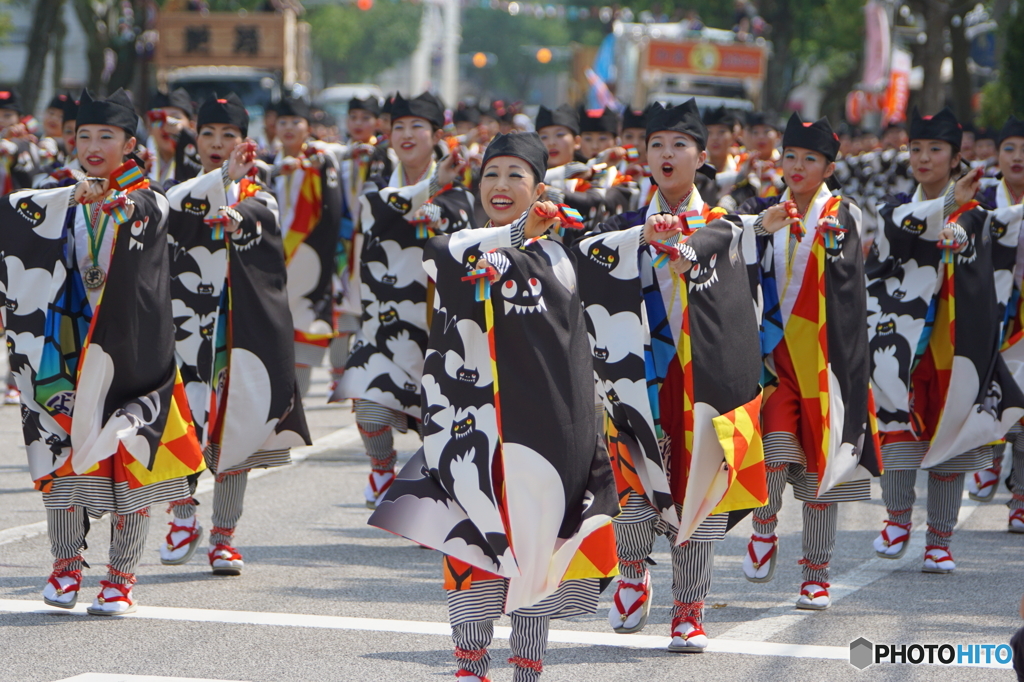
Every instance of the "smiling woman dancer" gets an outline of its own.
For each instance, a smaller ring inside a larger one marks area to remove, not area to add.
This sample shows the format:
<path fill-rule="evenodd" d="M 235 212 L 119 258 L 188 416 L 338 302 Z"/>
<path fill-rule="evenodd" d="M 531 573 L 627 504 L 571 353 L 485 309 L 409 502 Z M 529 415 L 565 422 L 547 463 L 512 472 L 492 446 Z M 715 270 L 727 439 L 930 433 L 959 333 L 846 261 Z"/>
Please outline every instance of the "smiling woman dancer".
<path fill-rule="evenodd" d="M 498 136 L 489 144 L 482 165 L 481 196 L 491 221 L 488 227 L 435 238 L 426 247 L 423 264 L 438 287 L 424 373 L 424 446 L 383 497 L 369 523 L 442 551 L 449 612 L 460 667 L 455 677 L 463 682 L 487 680 L 494 620 L 509 612 L 512 622 L 511 648 L 515 682 L 533 682 L 541 675 L 550 619 L 594 613 L 602 581 L 616 566 L 610 518 L 619 512 L 609 460 L 597 443 L 593 407 L 593 376 L 572 256 L 562 244 L 541 237 L 565 215 L 554 203 L 542 201 L 547 153 L 535 132 Z M 530 367 L 547 367 L 524 381 L 516 379 Z"/>
<path fill-rule="evenodd" d="M 144 551 L 150 506 L 185 497 L 189 492 L 187 477 L 205 467 L 174 356 L 174 332 L 167 247 L 167 199 L 151 191 L 136 162 L 125 164 L 136 145 L 137 116 L 127 95 L 121 89 L 103 101 L 83 93 L 76 123 L 76 154 L 89 178 L 72 187 L 15 193 L 0 201 L 0 222 L 9 228 L 0 233 L 0 248 L 7 255 L 0 279 L 4 287 L 3 321 L 11 354 L 11 363 L 21 394 L 25 438 L 31 474 L 43 496 L 55 569 L 42 593 L 47 605 L 73 608 L 81 585 L 89 520 L 112 514 L 108 572 L 88 613 L 98 616 L 134 612 L 134 571 Z"/>
<path fill-rule="evenodd" d="M 986 211 L 975 208 L 981 168 L 960 175 L 962 128 L 949 108 L 931 116 L 922 116 L 914 109 L 910 127 L 910 163 L 918 185 L 912 196 L 902 195 L 888 199 L 879 209 L 880 228 L 867 263 L 869 341 L 872 352 L 872 375 L 885 470 L 880 482 L 888 517 L 873 546 L 878 557 L 896 559 L 904 555 L 909 542 L 917 469 L 928 469 L 927 528 L 923 572 L 949 573 L 956 569 L 949 547 L 959 511 L 966 473 L 991 465 L 991 443 L 1002 438 L 1020 415 L 1024 399 L 999 352 L 1000 317 L 993 273 L 992 248 Z"/>
<path fill-rule="evenodd" d="M 860 209 L 828 188 L 840 142 L 826 119 L 805 123 L 794 113 L 784 132 L 780 164 L 787 188 L 780 197 L 748 200 L 740 210 L 749 229 L 757 236 L 757 259 L 764 298 L 762 349 L 768 374 L 762 418 L 769 498 L 768 505 L 753 512 L 753 532 L 743 560 L 743 574 L 752 582 L 771 581 L 778 558 L 777 518 L 787 481 L 793 485 L 796 498 L 803 503 L 803 579 L 796 605 L 800 609 L 820 610 L 829 607 L 829 566 L 837 534 L 838 502 L 870 499 L 870 476 L 880 474 L 878 445 L 871 419 L 868 346 L 864 322 L 866 315 Z M 817 380 L 821 371 L 828 371 L 829 383 L 824 402 Z"/>
<path fill-rule="evenodd" d="M 243 556 L 234 548 L 234 531 L 241 517 L 249 470 L 290 464 L 290 448 L 310 443 L 295 374 L 292 320 L 288 305 L 286 269 L 275 200 L 250 174 L 255 172 L 256 143 L 246 139 L 249 117 L 240 99 L 232 93 L 221 99 L 214 95 L 199 108 L 197 123 L 199 156 L 205 173 L 168 190 L 172 288 L 179 362 L 206 462 L 215 478 L 208 558 L 214 575 L 239 575 L 244 567 Z M 172 503 L 173 523 L 159 554 L 164 565 L 180 565 L 189 561 L 202 537 L 192 496 Z"/>

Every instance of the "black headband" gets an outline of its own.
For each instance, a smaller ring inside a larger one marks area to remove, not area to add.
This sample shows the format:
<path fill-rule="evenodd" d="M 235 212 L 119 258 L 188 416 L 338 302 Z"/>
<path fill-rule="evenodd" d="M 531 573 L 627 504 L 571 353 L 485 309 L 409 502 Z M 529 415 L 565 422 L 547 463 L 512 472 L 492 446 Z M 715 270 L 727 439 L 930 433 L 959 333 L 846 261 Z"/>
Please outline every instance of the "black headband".
<path fill-rule="evenodd" d="M 204 125 L 211 124 L 224 124 L 233 126 L 239 129 L 243 137 L 247 136 L 249 121 L 248 113 L 239 97 L 233 92 L 224 97 L 219 99 L 215 92 L 212 97 L 206 100 L 199 109 L 197 119 L 197 130 L 201 130 Z"/>
<path fill-rule="evenodd" d="M 365 99 L 360 99 L 356 97 L 351 98 L 348 105 L 348 111 L 359 110 L 366 111 L 376 118 L 381 114 L 381 107 L 377 98 L 371 95 Z"/>
<path fill-rule="evenodd" d="M 17 90 L 12 88 L 8 90 L 0 90 L 0 109 L 7 109 L 16 111 L 19 115 L 23 113 L 21 97 Z"/>
<path fill-rule="evenodd" d="M 1019 137 L 1024 138 L 1024 122 L 1011 115 L 1007 120 L 1001 130 L 999 136 L 999 144 L 1011 137 Z"/>
<path fill-rule="evenodd" d="M 783 137 L 782 148 L 795 147 L 815 151 L 825 156 L 829 162 L 834 162 L 839 152 L 840 144 L 838 135 L 834 132 L 826 118 L 822 118 L 814 122 L 803 122 L 799 114 L 794 112 L 788 122 Z"/>
<path fill-rule="evenodd" d="M 646 130 L 648 117 L 648 113 L 650 110 L 650 106 L 641 111 L 635 111 L 628 108 L 623 112 L 622 130 L 633 128 L 637 128 Z"/>
<path fill-rule="evenodd" d="M 909 140 L 938 140 L 947 142 L 957 150 L 961 149 L 963 130 L 951 109 L 947 107 L 935 115 L 922 117 L 916 106 L 912 113 L 909 135 Z"/>
<path fill-rule="evenodd" d="M 311 117 L 309 104 L 303 99 L 286 96 L 279 101 L 275 107 L 279 116 L 293 116 L 302 118 L 309 122 Z"/>
<path fill-rule="evenodd" d="M 664 108 L 659 102 L 652 105 L 649 115 L 646 133 L 647 141 L 654 134 L 661 131 L 673 131 L 689 135 L 695 140 L 702 151 L 706 149 L 707 137 L 707 130 L 701 118 L 695 99 L 691 98 L 685 102 L 674 107 Z"/>
<path fill-rule="evenodd" d="M 543 181 L 547 170 L 548 154 L 546 147 L 541 141 L 539 135 L 533 131 L 528 133 L 498 134 L 487 146 L 482 164 L 481 171 L 485 170 L 490 159 L 501 156 L 510 156 L 519 158 L 529 164 L 538 183 Z"/>
<path fill-rule="evenodd" d="M 392 121 L 405 117 L 415 117 L 425 119 L 438 129 L 443 128 L 445 120 L 443 103 L 435 96 L 427 91 L 411 99 L 403 98 L 400 93 L 396 94 L 392 104 L 391 115 Z"/>
<path fill-rule="evenodd" d="M 619 118 L 617 114 L 606 106 L 603 110 L 591 111 L 581 108 L 579 114 L 581 133 L 590 132 L 618 134 L 619 124 Z"/>
<path fill-rule="evenodd" d="M 152 108 L 174 107 L 183 110 L 190 120 L 195 119 L 196 115 L 194 104 L 188 92 L 183 88 L 178 88 L 167 94 L 159 92 L 154 98 L 151 107 Z"/>
<path fill-rule="evenodd" d="M 86 90 L 82 91 L 76 122 L 76 130 L 85 125 L 108 125 L 123 129 L 129 137 L 134 137 L 138 128 L 138 118 L 131 101 L 124 89 L 120 88 L 106 99 L 93 99 L 90 93 Z"/>
<path fill-rule="evenodd" d="M 567 104 L 563 104 L 554 110 L 541 106 L 536 117 L 535 126 L 538 131 L 545 127 L 554 126 L 562 126 L 567 128 L 575 135 L 579 135 L 581 131 L 579 115 L 573 107 Z"/>

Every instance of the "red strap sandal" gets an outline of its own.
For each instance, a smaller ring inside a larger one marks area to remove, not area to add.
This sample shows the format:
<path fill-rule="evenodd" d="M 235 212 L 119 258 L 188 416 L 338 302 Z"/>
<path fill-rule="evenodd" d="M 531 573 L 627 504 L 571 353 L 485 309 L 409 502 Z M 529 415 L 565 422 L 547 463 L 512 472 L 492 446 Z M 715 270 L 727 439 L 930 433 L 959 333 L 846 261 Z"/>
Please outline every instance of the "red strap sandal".
<path fill-rule="evenodd" d="M 828 588 L 830 584 L 825 582 L 811 581 L 804 581 L 801 586 L 800 598 L 797 602 L 797 608 L 808 610 L 822 610 L 827 608 L 830 604 L 830 600 L 823 604 L 814 604 L 813 601 L 822 597 L 829 598 Z"/>
<path fill-rule="evenodd" d="M 1010 512 L 1008 523 L 1008 531 L 1014 533 L 1024 533 L 1024 509 L 1015 509 Z M 1014 525 L 1015 521 L 1022 525 Z"/>
<path fill-rule="evenodd" d="M 929 545 L 925 547 L 925 564 L 921 571 L 929 573 L 947 574 L 955 570 L 955 564 L 948 547 L 933 545 Z M 950 568 L 942 568 L 939 564 L 949 562 L 954 565 Z M 927 563 L 929 560 L 935 565 L 931 568 Z"/>
<path fill-rule="evenodd" d="M 76 604 L 82 580 L 82 574 L 81 570 L 65 571 L 55 571 L 49 576 L 47 583 L 53 587 L 58 597 L 74 592 L 74 596 L 70 601 L 66 602 L 51 600 L 44 596 L 44 602 L 48 605 L 63 608 L 73 608 Z M 72 584 L 62 587 L 60 583 L 60 578 L 70 578 L 74 580 Z"/>
<path fill-rule="evenodd" d="M 167 537 L 167 545 L 169 550 L 175 551 L 193 542 L 199 538 L 201 533 L 201 528 L 198 523 L 192 526 L 181 526 L 171 521 L 169 531 Z M 172 544 L 171 537 L 174 533 L 185 531 L 190 533 L 179 542 Z"/>
<path fill-rule="evenodd" d="M 620 580 L 613 597 L 613 601 L 623 624 L 635 613 L 643 607 L 644 611 L 638 624 L 632 627 L 613 627 L 614 631 L 620 634 L 628 634 L 640 631 L 646 624 L 650 608 L 649 601 L 651 592 L 650 587 L 650 574 L 646 573 L 642 583 L 638 583 Z M 628 608 L 624 606 L 620 594 L 624 590 L 640 592 L 640 597 L 632 604 Z"/>
<path fill-rule="evenodd" d="M 911 524 L 900 524 L 887 519 L 881 533 L 883 545 L 887 548 L 895 544 L 902 543 L 902 546 L 898 552 L 894 554 L 890 554 L 876 550 L 876 555 L 882 558 L 897 559 L 901 558 L 905 553 L 909 543 Z M 894 542 L 888 531 L 890 526 L 894 526 L 905 530 L 906 534 Z"/>
<path fill-rule="evenodd" d="M 673 620 L 671 637 L 673 637 L 673 642 L 669 644 L 667 651 L 675 653 L 702 653 L 707 645 L 707 636 L 700 621 L 693 617 L 677 617 Z M 684 625 L 690 624 L 693 629 L 688 633 L 684 634 Z M 683 639 L 684 645 L 676 645 L 674 642 L 675 638 Z M 701 642 L 694 642 L 690 641 L 700 637 L 705 639 Z"/>
<path fill-rule="evenodd" d="M 110 610 L 106 610 L 90 606 L 87 610 L 88 614 L 95 615 L 106 616 L 127 614 L 135 611 L 135 603 L 131 596 L 132 584 L 127 584 L 115 583 L 105 580 L 100 580 L 100 592 L 96 599 L 96 604 L 103 605 L 109 603 L 123 602 L 127 604 L 128 608 L 116 611 Z M 106 592 L 109 588 L 119 593 L 113 596 L 106 596 Z"/>
<path fill-rule="evenodd" d="M 992 467 L 981 471 L 977 471 L 973 473 L 974 486 L 978 489 L 974 492 L 968 491 L 969 498 L 975 501 L 982 502 L 989 502 L 994 496 L 998 489 L 998 485 L 1001 475 L 1001 467 Z M 982 476 L 985 474 L 990 474 L 988 480 L 983 481 Z"/>
<path fill-rule="evenodd" d="M 241 575 L 242 565 L 234 565 L 235 561 L 242 562 L 243 556 L 234 548 L 226 544 L 217 544 L 208 552 L 208 556 L 212 569 L 213 575 Z M 216 565 L 216 561 L 226 562 L 226 564 L 220 566 Z M 222 555 L 226 551 L 227 556 Z"/>
<path fill-rule="evenodd" d="M 769 567 L 768 573 L 762 577 L 754 577 L 744 574 L 748 581 L 759 583 L 768 582 L 772 580 L 775 570 L 775 556 L 778 545 L 778 538 L 775 534 L 765 537 L 753 534 L 747 547 L 748 554 L 755 572 L 767 563 Z M 766 543 L 771 543 L 769 549 L 760 557 L 757 556 L 754 547 L 755 542 Z"/>

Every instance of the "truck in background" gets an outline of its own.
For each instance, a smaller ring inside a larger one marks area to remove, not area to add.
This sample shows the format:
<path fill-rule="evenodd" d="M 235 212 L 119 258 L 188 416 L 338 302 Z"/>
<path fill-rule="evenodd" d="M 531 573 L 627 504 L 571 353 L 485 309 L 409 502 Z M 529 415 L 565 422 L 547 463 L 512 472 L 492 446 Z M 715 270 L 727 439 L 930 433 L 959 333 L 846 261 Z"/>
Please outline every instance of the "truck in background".
<path fill-rule="evenodd" d="M 751 42 L 739 42 L 732 31 L 704 27 L 698 31 L 687 30 L 684 23 L 650 24 L 614 22 L 614 70 L 608 83 L 618 100 L 635 109 L 640 109 L 654 101 L 678 103 L 694 95 L 702 109 L 720 104 L 734 108 L 748 110 L 759 107 L 772 44 L 761 38 Z"/>
<path fill-rule="evenodd" d="M 164 90 L 184 87 L 197 103 L 215 93 L 236 92 L 247 107 L 251 118 L 250 131 L 261 130 L 264 111 L 269 104 L 287 91 L 300 96 L 308 94 L 304 84 L 310 82 L 309 24 L 299 21 L 293 9 L 275 12 L 160 12 L 157 19 L 157 30 L 160 37 L 154 58 L 158 88 Z"/>

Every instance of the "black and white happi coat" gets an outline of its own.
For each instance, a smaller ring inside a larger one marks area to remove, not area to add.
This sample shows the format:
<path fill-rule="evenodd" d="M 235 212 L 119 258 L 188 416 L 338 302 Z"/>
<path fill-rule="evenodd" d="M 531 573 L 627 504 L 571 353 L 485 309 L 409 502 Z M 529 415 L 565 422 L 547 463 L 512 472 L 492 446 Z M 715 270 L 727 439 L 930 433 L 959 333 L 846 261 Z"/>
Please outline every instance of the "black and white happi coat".
<path fill-rule="evenodd" d="M 427 342 L 428 276 L 422 265 L 423 250 L 429 236 L 408 220 L 428 200 L 439 216 L 440 232 L 446 235 L 469 227 L 473 212 L 470 194 L 460 184 L 440 193 L 429 170 L 427 179 L 405 187 L 388 187 L 362 195 L 360 212 L 363 237 L 360 265 L 363 310 L 360 329 L 356 334 L 346 366 L 333 399 L 363 399 L 417 419 L 420 415 L 420 385 Z"/>
<path fill-rule="evenodd" d="M 177 356 L 200 441 L 206 450 L 208 462 L 214 473 L 288 464 L 290 448 L 311 443 L 295 378 L 293 330 L 287 295 L 287 281 L 275 198 L 249 180 L 231 182 L 221 168 L 177 185 L 168 191 L 170 214 L 168 235 L 170 253 Z M 216 217 L 223 206 L 231 206 L 243 218 L 237 230 L 218 234 L 203 220 Z"/>
<path fill-rule="evenodd" d="M 174 336 L 167 251 L 167 199 L 148 189 L 138 189 L 127 195 L 133 206 L 131 216 L 119 225 L 112 215 L 96 249 L 96 261 L 90 254 L 85 210 L 74 201 L 74 186 L 17 192 L 0 200 L 0 257 L 0 296 L 12 374 L 21 393 L 23 433 L 31 475 L 49 508 L 86 507 L 93 517 L 108 512 L 125 514 L 188 495 L 187 476 L 205 468 L 174 359 Z M 105 284 L 91 290 L 84 287 L 82 273 L 97 265 L 106 273 Z"/>
<path fill-rule="evenodd" d="M 994 249 L 992 220 L 999 214 L 979 209 L 964 212 L 956 221 L 968 239 L 967 247 L 954 257 L 953 288 L 955 299 L 955 332 L 948 392 L 942 398 L 941 412 L 922 423 L 912 414 L 911 377 L 928 348 L 946 267 L 937 244 L 941 232 L 947 225 L 951 190 L 943 197 L 927 201 L 919 187 L 913 196 L 899 195 L 878 208 L 882 223 L 866 264 L 869 346 L 872 357 L 872 377 L 879 429 L 885 443 L 885 434 L 918 434 L 931 442 L 919 466 L 930 469 L 964 453 L 1002 438 L 1013 423 L 1024 415 L 1024 397 L 999 351 L 1001 293 L 997 297 L 997 276 L 993 268 Z M 1000 244 L 1017 242 L 1019 221 L 997 240 Z M 1005 274 L 1001 287 L 1006 290 Z"/>
<path fill-rule="evenodd" d="M 470 565 L 509 580 L 505 612 L 532 607 L 556 593 L 575 554 L 589 535 L 602 528 L 619 512 L 612 469 L 606 454 L 598 447 L 593 404 L 593 375 L 573 256 L 562 245 L 545 238 L 523 244 L 522 219 L 511 226 L 464 231 L 431 239 L 424 252 L 424 266 L 437 287 L 423 382 L 424 445 L 389 488 L 369 523 L 433 548 Z M 483 257 L 498 271 L 487 302 L 476 300 L 476 284 L 463 281 Z M 587 611 L 571 600 L 554 600 L 551 616 L 568 607 L 575 614 Z M 592 612 L 598 592 L 596 576 L 589 592 Z"/>
<path fill-rule="evenodd" d="M 979 194 L 979 199 L 985 207 L 989 209 L 988 229 L 992 239 L 993 268 L 1001 329 L 1000 339 L 1002 356 L 1017 384 L 1024 389 L 1024 345 L 1020 336 L 1022 320 L 1021 294 L 1024 281 L 1024 244 L 1019 243 L 1024 237 L 1022 222 L 1024 218 L 1024 204 L 1015 203 L 1004 181 L 999 179 Z"/>
<path fill-rule="evenodd" d="M 692 451 L 687 456 L 681 438 L 671 438 L 667 432 L 669 421 L 677 426 L 682 419 L 684 398 L 679 384 L 666 385 L 666 366 L 675 362 L 683 324 L 683 311 L 675 292 L 678 277 L 669 266 L 653 267 L 656 252 L 643 240 L 643 225 L 582 239 L 576 246 L 580 285 L 598 386 L 606 411 L 618 433 L 619 442 L 629 450 L 635 470 L 654 513 L 674 532 L 678 545 L 687 541 L 732 491 L 723 450 L 712 419 L 759 400 L 761 370 L 756 299 L 752 298 L 749 268 L 743 253 L 743 229 L 739 224 L 720 218 L 695 231 L 681 247 L 684 256 L 695 264 L 682 277 L 687 291 L 692 355 L 694 440 Z M 681 211 L 693 210 L 711 217 L 696 188 Z M 667 389 L 674 394 L 667 399 L 676 407 L 671 414 L 661 414 L 662 395 Z M 720 528 L 733 525 L 744 513 L 737 508 Z M 663 211 L 656 200 L 647 209 L 643 217 Z M 754 447 L 761 449 L 759 434 Z"/>

